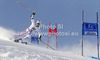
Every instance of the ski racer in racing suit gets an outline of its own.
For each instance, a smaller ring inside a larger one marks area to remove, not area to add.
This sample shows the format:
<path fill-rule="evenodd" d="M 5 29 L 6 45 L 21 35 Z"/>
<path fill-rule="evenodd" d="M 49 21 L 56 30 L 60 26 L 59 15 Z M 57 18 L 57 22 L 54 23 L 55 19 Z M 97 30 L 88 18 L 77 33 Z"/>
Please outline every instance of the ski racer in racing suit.
<path fill-rule="evenodd" d="M 36 13 L 37 12 L 33 12 L 33 14 L 31 16 L 31 23 L 30 27 L 25 31 L 29 31 L 28 32 L 25 36 L 18 39 L 14 40 L 14 42 L 19 42 L 21 39 L 22 43 L 25 43 L 23 41 L 27 39 L 27 38 L 31 38 L 34 34 L 36 31 L 38 34 L 38 38 L 39 36 L 38 40 L 41 41 L 41 33 L 40 26 L 41 22 L 39 21 L 35 22 L 37 23 L 35 24 L 34 16 Z M 26 43 L 27 45 L 27 42 Z"/>

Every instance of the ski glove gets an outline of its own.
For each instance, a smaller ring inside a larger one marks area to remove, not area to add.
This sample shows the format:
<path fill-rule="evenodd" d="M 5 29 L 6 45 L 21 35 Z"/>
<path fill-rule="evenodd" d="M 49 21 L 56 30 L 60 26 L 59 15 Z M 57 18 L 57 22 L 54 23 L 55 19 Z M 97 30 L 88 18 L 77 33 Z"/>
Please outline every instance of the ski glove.
<path fill-rule="evenodd" d="M 41 41 L 41 36 L 37 39 L 40 41 Z"/>
<path fill-rule="evenodd" d="M 35 14 L 36 14 L 35 10 L 30 17 L 32 18 L 30 19 L 33 19 Z"/>
<path fill-rule="evenodd" d="M 34 15 L 37 13 L 34 11 L 33 14 Z"/>

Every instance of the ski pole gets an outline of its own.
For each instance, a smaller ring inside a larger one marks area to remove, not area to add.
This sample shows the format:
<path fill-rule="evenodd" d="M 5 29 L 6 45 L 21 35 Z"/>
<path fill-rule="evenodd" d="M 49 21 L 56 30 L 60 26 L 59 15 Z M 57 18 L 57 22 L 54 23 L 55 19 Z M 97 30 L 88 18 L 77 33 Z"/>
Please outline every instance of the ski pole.
<path fill-rule="evenodd" d="M 48 45 L 48 48 L 49 46 L 52 50 L 56 50 L 53 48 L 52 47 L 41 40 L 41 41 L 43 44 Z"/>
<path fill-rule="evenodd" d="M 18 1 L 16 2 L 28 10 L 33 12 L 34 10 L 31 9 L 25 6 Z"/>

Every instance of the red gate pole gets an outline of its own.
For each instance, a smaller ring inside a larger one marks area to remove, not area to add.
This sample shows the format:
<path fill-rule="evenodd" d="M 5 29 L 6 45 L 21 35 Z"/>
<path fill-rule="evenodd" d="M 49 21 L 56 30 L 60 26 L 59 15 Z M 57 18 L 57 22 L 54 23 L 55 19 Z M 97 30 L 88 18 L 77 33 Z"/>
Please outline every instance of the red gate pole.
<path fill-rule="evenodd" d="M 57 23 L 55 24 L 56 26 L 56 48 L 58 48 L 58 44 L 57 37 Z"/>

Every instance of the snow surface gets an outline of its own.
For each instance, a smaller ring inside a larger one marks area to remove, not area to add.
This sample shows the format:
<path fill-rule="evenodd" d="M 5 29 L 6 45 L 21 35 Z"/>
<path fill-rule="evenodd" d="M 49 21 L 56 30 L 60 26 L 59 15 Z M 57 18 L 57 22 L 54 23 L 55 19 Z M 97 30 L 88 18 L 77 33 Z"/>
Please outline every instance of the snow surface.
<path fill-rule="evenodd" d="M 19 43 L 15 43 L 11 41 L 8 41 L 0 40 L 0 60 L 93 60 L 87 57 L 83 57 L 79 55 L 75 55 L 74 53 L 68 52 L 55 51 L 41 47 L 37 46 L 24 45 Z"/>
<path fill-rule="evenodd" d="M 13 30 L 9 29 L 6 29 L 2 27 L 0 27 L 0 60 L 94 60 L 88 57 L 83 57 L 79 54 L 73 53 L 71 50 L 70 52 L 68 51 L 69 52 L 65 51 L 67 52 L 62 51 L 58 51 L 54 50 L 56 51 L 50 49 L 44 48 L 40 46 L 34 45 L 24 45 L 20 43 L 16 43 L 9 39 L 12 39 L 13 35 L 16 34 Z"/>

